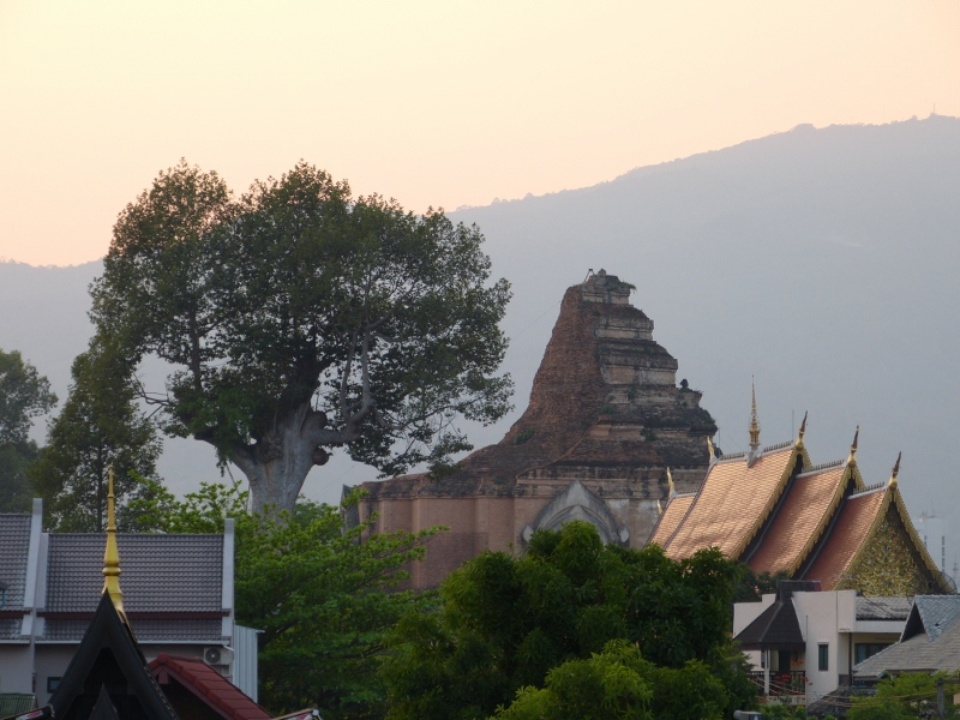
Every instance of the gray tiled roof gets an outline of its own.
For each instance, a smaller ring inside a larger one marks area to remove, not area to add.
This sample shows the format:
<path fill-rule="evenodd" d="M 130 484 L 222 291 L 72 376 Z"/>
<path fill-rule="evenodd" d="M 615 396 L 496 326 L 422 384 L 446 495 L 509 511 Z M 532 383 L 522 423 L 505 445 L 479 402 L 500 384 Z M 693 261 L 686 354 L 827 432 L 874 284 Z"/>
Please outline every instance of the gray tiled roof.
<path fill-rule="evenodd" d="M 142 644 L 157 643 L 172 643 L 177 642 L 219 644 L 222 640 L 222 627 L 220 618 L 185 618 L 167 619 L 145 618 L 131 618 L 129 622 L 138 642 Z M 45 621 L 45 627 L 42 641 L 51 642 L 80 641 L 90 623 L 90 619 L 75 619 L 49 618 Z"/>
<path fill-rule="evenodd" d="M 960 616 L 960 597 L 953 595 L 925 595 L 916 597 L 916 604 L 929 640 L 934 640 L 939 637 L 944 630 L 955 623 Z"/>
<path fill-rule="evenodd" d="M 22 620 L 17 618 L 0 618 L 0 640 L 20 640 L 24 638 L 21 634 L 22 624 Z"/>
<path fill-rule="evenodd" d="M 960 623 L 955 623 L 933 641 L 929 641 L 924 634 L 917 635 L 903 642 L 892 645 L 856 666 L 854 672 L 858 677 L 875 677 L 883 673 L 948 671 L 952 673 L 960 670 Z"/>
<path fill-rule="evenodd" d="M 31 520 L 31 516 L 26 514 L 0 514 L 0 581 L 6 585 L 6 601 L 2 609 L 19 609 L 23 607 L 26 582 Z"/>
<path fill-rule="evenodd" d="M 853 674 L 863 677 L 876 677 L 885 672 L 927 672 L 941 670 L 952 672 L 960 670 L 960 604 L 960 596 L 956 595 L 941 596 L 917 596 L 915 607 L 923 619 L 927 632 L 918 632 L 905 640 L 890 646 L 856 666 Z M 935 626 L 936 630 L 931 632 L 930 628 Z"/>
<path fill-rule="evenodd" d="M 856 620 L 907 620 L 913 601 L 912 597 L 901 597 L 875 596 L 869 597 L 857 596 L 856 601 Z"/>
<path fill-rule="evenodd" d="M 117 534 L 121 571 L 120 582 L 124 597 L 124 607 L 128 614 L 140 612 L 209 612 L 222 610 L 223 535 L 151 535 Z M 94 612 L 100 599 L 103 583 L 102 574 L 105 534 L 50 534 L 49 539 L 46 603 L 46 612 Z"/>

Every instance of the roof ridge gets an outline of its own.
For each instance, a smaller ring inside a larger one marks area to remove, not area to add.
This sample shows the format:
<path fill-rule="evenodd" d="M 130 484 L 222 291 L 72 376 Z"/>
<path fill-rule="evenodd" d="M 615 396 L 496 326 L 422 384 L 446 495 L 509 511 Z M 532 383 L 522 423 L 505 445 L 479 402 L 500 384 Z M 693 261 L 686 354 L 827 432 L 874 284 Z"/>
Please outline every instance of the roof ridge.
<path fill-rule="evenodd" d="M 724 454 L 720 456 L 717 460 L 718 463 L 721 462 L 739 459 L 746 456 L 746 452 L 738 452 L 736 453 Z"/>
<path fill-rule="evenodd" d="M 862 496 L 868 494 L 874 493 L 879 490 L 883 490 L 888 487 L 888 483 L 884 481 L 870 486 L 866 486 L 861 490 L 856 491 L 849 496 L 852 498 Z"/>
<path fill-rule="evenodd" d="M 800 473 L 798 477 L 801 477 L 805 475 L 824 470 L 840 467 L 844 464 L 845 460 L 836 460 L 817 464 L 812 466 Z"/>
<path fill-rule="evenodd" d="M 761 451 L 761 455 L 766 454 L 764 453 L 780 450 L 792 446 L 794 443 L 794 441 L 787 441 L 768 446 L 765 446 Z"/>

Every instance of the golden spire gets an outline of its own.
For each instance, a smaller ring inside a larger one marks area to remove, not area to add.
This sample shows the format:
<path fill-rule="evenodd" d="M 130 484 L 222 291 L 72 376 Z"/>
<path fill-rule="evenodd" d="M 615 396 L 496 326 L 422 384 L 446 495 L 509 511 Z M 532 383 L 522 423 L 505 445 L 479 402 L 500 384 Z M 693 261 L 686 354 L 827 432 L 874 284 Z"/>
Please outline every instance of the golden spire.
<path fill-rule="evenodd" d="M 708 465 L 712 465 L 716 459 L 715 449 L 710 436 L 707 436 L 706 440 L 708 449 Z"/>
<path fill-rule="evenodd" d="M 658 517 L 663 515 L 663 508 L 661 502 L 661 501 L 658 497 L 657 502 L 657 511 Z"/>
<path fill-rule="evenodd" d="M 755 386 L 752 378 L 751 383 L 752 396 L 751 409 L 751 418 L 749 428 L 750 447 L 754 453 L 760 446 L 760 426 L 758 422 L 755 393 Z"/>
<path fill-rule="evenodd" d="M 804 437 L 806 429 L 807 416 L 807 412 L 805 412 L 798 434 L 798 438 L 795 446 L 799 449 L 803 449 L 804 445 Z"/>
<path fill-rule="evenodd" d="M 126 621 L 123 605 L 123 596 L 118 579 L 121 573 L 118 548 L 116 536 L 115 498 L 114 491 L 114 472 L 112 464 L 108 471 L 107 535 L 104 557 L 104 566 L 102 572 L 105 578 L 102 593 L 108 593 L 121 618 Z"/>
<path fill-rule="evenodd" d="M 902 450 L 898 455 L 897 459 L 888 482 L 888 485 L 893 488 L 897 487 L 898 480 L 897 480 L 900 469 L 901 458 L 902 456 Z"/>
<path fill-rule="evenodd" d="M 673 498 L 676 493 L 675 486 L 670 469 L 668 465 L 666 471 L 668 486 L 668 497 Z"/>
<path fill-rule="evenodd" d="M 856 454 L 858 447 L 859 425 L 857 425 L 854 438 L 850 448 L 850 453 L 848 459 L 848 464 L 856 464 Z"/>

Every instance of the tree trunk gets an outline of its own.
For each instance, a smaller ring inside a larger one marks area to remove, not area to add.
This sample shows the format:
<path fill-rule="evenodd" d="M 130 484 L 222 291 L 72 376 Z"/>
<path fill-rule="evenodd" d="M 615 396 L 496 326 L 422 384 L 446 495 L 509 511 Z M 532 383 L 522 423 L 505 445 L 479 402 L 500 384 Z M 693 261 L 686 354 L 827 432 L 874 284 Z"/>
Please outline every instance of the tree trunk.
<path fill-rule="evenodd" d="M 326 419 L 323 413 L 314 412 L 305 404 L 276 420 L 271 432 L 258 439 L 256 444 L 233 452 L 230 458 L 247 477 L 250 488 L 252 510 L 258 513 L 275 514 L 282 511 L 292 512 L 306 477 L 314 465 L 324 464 L 329 456 L 320 445 L 342 444 L 341 433 L 323 429 Z"/>

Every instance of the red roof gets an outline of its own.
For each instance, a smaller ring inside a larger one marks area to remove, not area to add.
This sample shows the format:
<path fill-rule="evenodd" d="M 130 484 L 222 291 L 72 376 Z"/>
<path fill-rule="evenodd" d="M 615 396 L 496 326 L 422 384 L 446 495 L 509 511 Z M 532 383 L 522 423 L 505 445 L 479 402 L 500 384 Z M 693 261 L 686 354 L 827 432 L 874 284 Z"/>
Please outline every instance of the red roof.
<path fill-rule="evenodd" d="M 885 502 L 890 488 L 883 488 L 851 496 L 843 504 L 836 524 L 813 563 L 803 574 L 804 579 L 820 580 L 823 590 L 832 590 L 837 586 L 865 544 L 871 529 L 886 506 Z"/>
<path fill-rule="evenodd" d="M 845 483 L 846 466 L 836 465 L 831 467 L 799 475 L 788 489 L 785 497 L 762 541 L 747 562 L 755 573 L 767 572 L 773 575 L 782 571 L 792 576 L 812 548 L 813 544 L 840 502 Z"/>
<path fill-rule="evenodd" d="M 226 720 L 271 720 L 271 715 L 213 668 L 199 658 L 191 657 L 172 656 L 161 652 L 148 666 L 151 673 L 163 689 L 173 679 L 197 698 L 216 711 Z"/>

